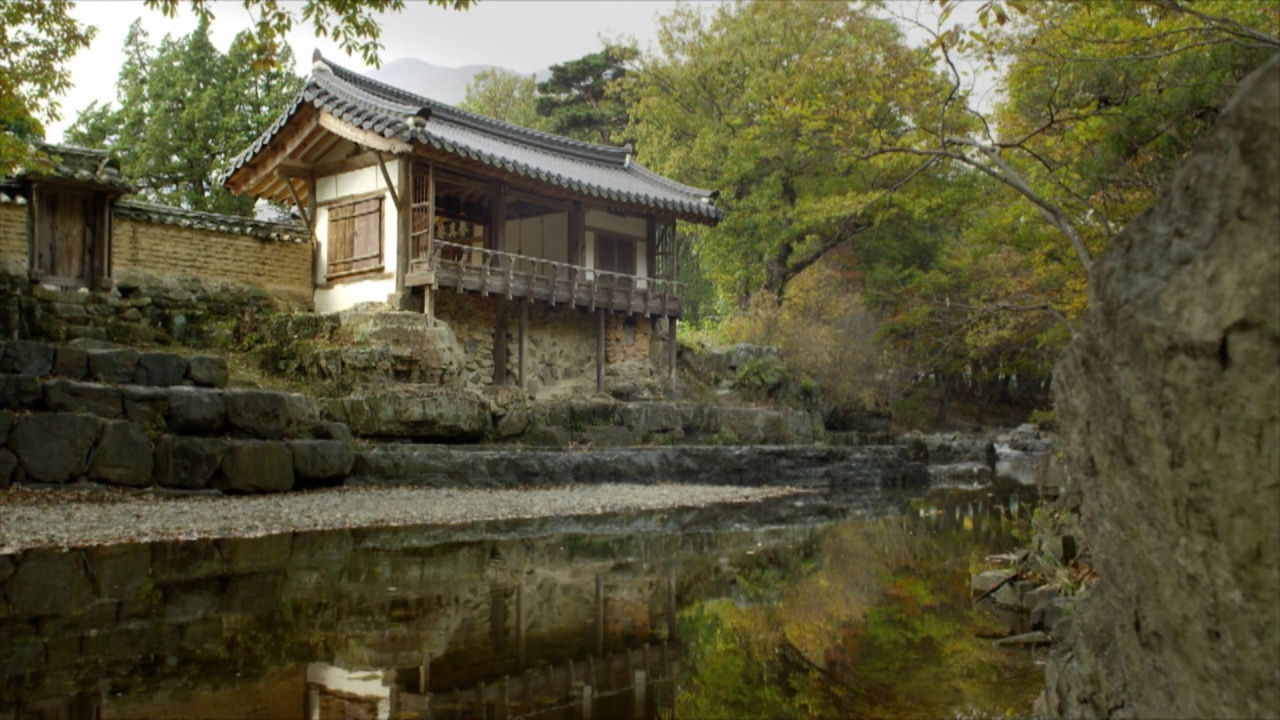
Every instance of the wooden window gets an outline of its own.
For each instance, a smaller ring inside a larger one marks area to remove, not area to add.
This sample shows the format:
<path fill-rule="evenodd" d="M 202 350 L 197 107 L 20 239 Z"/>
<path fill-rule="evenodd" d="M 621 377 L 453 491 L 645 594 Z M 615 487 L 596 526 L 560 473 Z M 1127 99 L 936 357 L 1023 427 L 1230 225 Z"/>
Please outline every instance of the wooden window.
<path fill-rule="evenodd" d="M 328 231 L 327 274 L 330 278 L 358 273 L 381 270 L 384 264 L 383 241 L 383 196 L 330 206 L 328 212 Z"/>
<path fill-rule="evenodd" d="M 636 247 L 635 240 L 614 236 L 597 234 L 596 269 L 631 275 L 636 275 L 635 253 Z"/>

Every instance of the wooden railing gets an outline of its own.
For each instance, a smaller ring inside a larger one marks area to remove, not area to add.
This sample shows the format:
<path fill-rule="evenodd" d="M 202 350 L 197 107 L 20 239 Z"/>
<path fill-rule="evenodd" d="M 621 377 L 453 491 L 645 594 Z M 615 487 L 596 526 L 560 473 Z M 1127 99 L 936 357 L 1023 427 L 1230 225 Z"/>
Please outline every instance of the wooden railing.
<path fill-rule="evenodd" d="M 638 276 L 583 267 L 555 261 L 435 240 L 427 257 L 412 259 L 407 284 L 411 286 L 430 285 L 432 289 L 451 288 L 458 292 L 471 291 L 486 295 L 500 295 L 508 299 L 523 298 L 553 305 L 565 304 L 594 310 L 598 308 L 622 312 L 674 317 L 682 316 L 685 284 L 674 280 Z"/>

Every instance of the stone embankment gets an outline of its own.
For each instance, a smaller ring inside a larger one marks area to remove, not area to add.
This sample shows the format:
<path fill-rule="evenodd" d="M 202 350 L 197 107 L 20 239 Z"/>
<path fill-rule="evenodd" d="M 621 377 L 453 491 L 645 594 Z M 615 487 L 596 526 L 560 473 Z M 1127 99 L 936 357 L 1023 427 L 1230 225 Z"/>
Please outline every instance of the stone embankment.
<path fill-rule="evenodd" d="M 839 488 L 928 483 L 929 473 L 901 447 L 834 447 L 813 445 L 815 427 L 808 413 L 675 403 L 623 403 L 604 397 L 536 406 L 510 387 L 483 395 L 464 390 L 403 384 L 383 394 L 327 399 L 271 391 L 227 388 L 228 372 L 223 358 L 100 347 L 91 342 L 56 345 L 20 340 L 6 342 L 0 352 L 0 484 L 64 485 L 79 482 L 188 491 L 271 492 L 341 484 L 416 484 L 440 487 L 501 487 L 626 481 L 750 485 L 793 483 Z M 471 448 L 428 444 L 474 442 L 502 434 L 544 449 L 486 445 Z M 671 446 L 703 440 L 728 447 Z"/>

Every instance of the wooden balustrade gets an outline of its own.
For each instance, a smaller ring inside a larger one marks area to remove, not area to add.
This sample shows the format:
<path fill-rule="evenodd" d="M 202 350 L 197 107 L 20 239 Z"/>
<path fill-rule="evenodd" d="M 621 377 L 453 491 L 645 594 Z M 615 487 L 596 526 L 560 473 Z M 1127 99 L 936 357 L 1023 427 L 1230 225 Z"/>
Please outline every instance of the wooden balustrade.
<path fill-rule="evenodd" d="M 599 308 L 619 312 L 678 317 L 682 314 L 685 284 L 674 280 L 631 275 L 573 265 L 556 261 L 436 240 L 428 256 L 411 261 L 407 284 L 411 286 L 431 285 L 432 289 L 451 288 L 458 292 L 469 291 L 487 295 L 498 295 L 508 299 L 523 298 L 552 305 L 569 304 L 593 310 Z"/>

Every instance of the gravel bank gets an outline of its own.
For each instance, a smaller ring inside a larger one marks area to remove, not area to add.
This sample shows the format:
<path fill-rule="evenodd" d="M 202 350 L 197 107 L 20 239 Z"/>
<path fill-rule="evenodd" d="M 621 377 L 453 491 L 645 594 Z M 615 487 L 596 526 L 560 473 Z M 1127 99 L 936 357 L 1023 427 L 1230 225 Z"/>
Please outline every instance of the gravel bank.
<path fill-rule="evenodd" d="M 118 543 L 229 537 L 250 537 L 286 532 L 359 527 L 382 527 L 427 524 L 462 524 L 481 521 L 665 509 L 724 503 L 749 503 L 803 492 L 789 487 L 750 488 L 713 486 L 604 484 L 521 490 L 463 490 L 420 488 L 340 488 L 302 493 L 222 497 L 162 497 L 147 493 L 97 490 L 29 490 L 14 487 L 0 495 L 0 555 L 37 547 L 77 547 Z"/>

